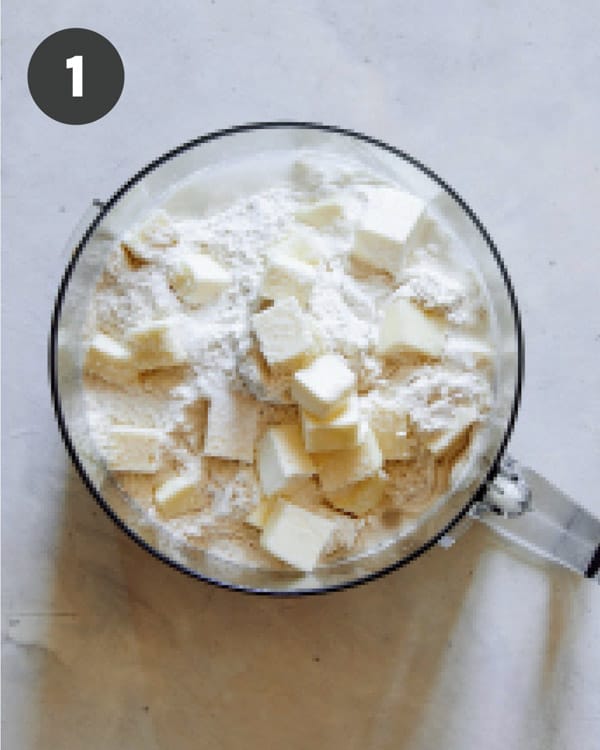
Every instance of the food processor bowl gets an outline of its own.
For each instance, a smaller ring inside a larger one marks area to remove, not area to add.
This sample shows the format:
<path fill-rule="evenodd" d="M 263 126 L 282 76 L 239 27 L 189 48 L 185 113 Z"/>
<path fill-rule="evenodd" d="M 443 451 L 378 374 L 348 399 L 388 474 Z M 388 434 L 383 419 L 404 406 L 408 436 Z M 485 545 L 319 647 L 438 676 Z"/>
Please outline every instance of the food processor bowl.
<path fill-rule="evenodd" d="M 451 186 L 412 156 L 380 141 L 349 130 L 311 123 L 278 122 L 251 124 L 220 131 L 193 140 L 169 152 L 142 169 L 105 202 L 97 201 L 83 223 L 82 233 L 71 246 L 72 253 L 59 288 L 52 320 L 49 347 L 49 368 L 52 396 L 59 427 L 69 454 L 88 489 L 103 509 L 130 537 L 155 557 L 187 574 L 224 587 L 256 593 L 305 594 L 335 591 L 373 579 L 413 561 L 443 538 L 484 494 L 497 472 L 517 415 L 523 377 L 523 340 L 518 308 L 510 278 L 496 247 L 477 216 Z M 442 228 L 454 234 L 470 255 L 486 289 L 495 329 L 496 367 L 493 407 L 485 428 L 485 444 L 468 471 L 452 491 L 431 506 L 389 545 L 360 557 L 324 565 L 305 575 L 293 571 L 252 568 L 229 562 L 189 544 L 178 542 L 128 497 L 112 477 L 94 444 L 85 415 L 83 380 L 83 330 L 93 290 L 115 240 L 160 201 L 173 187 L 200 171 L 254 155 L 301 149 L 358 160 L 423 197 Z"/>

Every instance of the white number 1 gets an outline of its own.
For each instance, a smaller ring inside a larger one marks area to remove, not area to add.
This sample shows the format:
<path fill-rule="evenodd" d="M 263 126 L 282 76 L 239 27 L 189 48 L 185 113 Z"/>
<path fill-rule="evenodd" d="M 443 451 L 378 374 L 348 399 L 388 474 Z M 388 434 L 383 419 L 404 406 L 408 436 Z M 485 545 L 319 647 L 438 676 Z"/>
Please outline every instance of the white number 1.
<path fill-rule="evenodd" d="M 77 55 L 66 59 L 66 68 L 72 70 L 72 97 L 83 97 L 83 59 L 82 55 Z"/>

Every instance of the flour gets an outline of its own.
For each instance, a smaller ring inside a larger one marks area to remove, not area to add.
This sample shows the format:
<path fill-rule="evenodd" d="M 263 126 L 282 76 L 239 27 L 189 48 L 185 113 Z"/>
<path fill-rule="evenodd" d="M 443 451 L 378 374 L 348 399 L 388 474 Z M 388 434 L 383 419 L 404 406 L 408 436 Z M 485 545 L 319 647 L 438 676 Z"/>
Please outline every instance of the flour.
<path fill-rule="evenodd" d="M 414 251 L 409 258 L 404 268 L 397 291 L 398 295 L 418 300 L 426 309 L 444 313 L 449 321 L 463 327 L 475 327 L 487 314 L 485 301 L 481 293 L 476 276 L 471 269 L 459 266 L 452 254 L 449 237 L 442 237 L 440 242 L 427 245 Z"/>
<path fill-rule="evenodd" d="M 304 309 L 313 329 L 319 352 L 339 352 L 356 375 L 365 415 L 375 403 L 407 410 L 417 451 L 411 459 L 386 464 L 389 485 L 381 509 L 364 518 L 353 518 L 332 509 L 314 476 L 295 496 L 293 501 L 330 519 L 336 524 L 324 557 L 331 560 L 366 553 L 375 540 L 393 540 L 406 519 L 427 508 L 449 481 L 450 466 L 443 477 L 425 446 L 428 436 L 450 427 L 456 408 L 466 404 L 476 409 L 478 425 L 484 423 L 493 401 L 489 311 L 476 274 L 461 262 L 449 238 L 440 233 L 426 246 L 412 250 L 397 278 L 354 262 L 349 255 L 363 186 L 387 181 L 357 163 L 291 155 L 288 167 L 261 187 L 226 201 L 220 191 L 218 205 L 194 209 L 193 190 L 186 187 L 185 202 L 174 193 L 164 204 L 169 210 L 154 210 L 115 243 L 90 305 L 86 333 L 88 343 L 98 330 L 122 342 L 137 323 L 168 318 L 185 348 L 185 366 L 141 375 L 132 383 L 115 385 L 87 373 L 85 394 L 88 424 L 100 454 L 105 456 L 111 425 L 122 424 L 157 427 L 165 433 L 162 464 L 156 475 L 119 474 L 118 480 L 132 499 L 146 509 L 149 518 L 179 541 L 196 545 L 245 564 L 277 568 L 280 564 L 259 548 L 257 532 L 244 521 L 261 496 L 255 466 L 203 455 L 207 408 L 214 394 L 225 388 L 257 399 L 257 441 L 269 426 L 298 420 L 298 411 L 290 396 L 291 373 L 270 370 L 261 356 L 250 319 L 265 304 L 260 295 L 262 275 L 275 246 L 300 229 L 320 242 L 324 252 L 316 264 L 316 280 Z M 377 355 L 376 346 L 382 306 L 396 295 L 408 297 L 449 323 L 446 350 L 437 364 L 409 357 L 391 367 Z M 227 269 L 232 280 L 224 291 L 206 304 L 194 306 L 181 301 L 169 286 L 169 271 L 183 254 L 200 251 Z M 152 497 L 165 478 L 202 462 L 201 506 L 171 521 L 159 517 Z M 343 208 L 342 217 L 321 230 L 298 225 L 296 212 L 325 199 L 335 199 Z"/>
<path fill-rule="evenodd" d="M 388 382 L 381 388 L 372 390 L 365 398 L 366 405 L 373 402 L 385 403 L 408 410 L 412 421 L 424 433 L 450 428 L 457 408 L 468 405 L 476 406 L 478 414 L 485 415 L 491 407 L 491 393 L 488 379 L 483 373 L 457 369 L 447 366 L 424 366 L 419 368 L 412 368 L 409 375 L 400 376 L 396 381 Z"/>

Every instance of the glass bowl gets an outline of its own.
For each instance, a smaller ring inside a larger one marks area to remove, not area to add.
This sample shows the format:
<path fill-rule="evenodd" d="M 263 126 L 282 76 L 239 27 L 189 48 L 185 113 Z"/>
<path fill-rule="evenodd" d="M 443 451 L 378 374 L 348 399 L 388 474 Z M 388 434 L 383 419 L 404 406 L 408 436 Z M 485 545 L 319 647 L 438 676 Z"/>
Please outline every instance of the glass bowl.
<path fill-rule="evenodd" d="M 312 123 L 278 122 L 251 124 L 220 131 L 190 141 L 151 162 L 120 188 L 106 203 L 98 203 L 73 251 L 60 285 L 53 314 L 49 344 L 49 369 L 52 397 L 59 428 L 69 454 L 88 490 L 113 521 L 144 549 L 162 561 L 191 576 L 227 588 L 262 594 L 311 594 L 338 590 L 374 579 L 409 563 L 432 547 L 482 498 L 497 472 L 517 415 L 523 375 L 523 340 L 517 303 L 509 275 L 491 238 L 471 208 L 447 183 L 416 159 L 398 149 L 370 137 L 344 129 Z M 487 288 L 496 328 L 497 369 L 492 414 L 488 422 L 485 447 L 463 482 L 425 513 L 410 531 L 386 547 L 359 558 L 320 567 L 309 574 L 252 568 L 228 562 L 197 548 L 176 543 L 170 535 L 154 524 L 120 489 L 96 451 L 87 426 L 83 398 L 83 360 L 82 331 L 91 295 L 114 239 L 160 201 L 171 188 L 200 170 L 254 155 L 301 148 L 356 159 L 398 181 L 428 201 L 437 220 L 460 239 L 472 257 Z"/>

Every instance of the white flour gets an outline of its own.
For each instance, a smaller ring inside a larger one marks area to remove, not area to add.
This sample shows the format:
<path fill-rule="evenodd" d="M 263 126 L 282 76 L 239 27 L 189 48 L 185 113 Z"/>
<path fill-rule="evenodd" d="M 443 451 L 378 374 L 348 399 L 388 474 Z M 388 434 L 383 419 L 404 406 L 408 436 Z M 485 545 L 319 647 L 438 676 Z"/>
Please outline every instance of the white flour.
<path fill-rule="evenodd" d="M 365 407 L 372 401 L 385 400 L 408 407 L 416 441 L 450 425 L 456 406 L 473 405 L 481 422 L 491 407 L 493 364 L 489 355 L 489 314 L 476 275 L 460 263 L 449 238 L 439 234 L 427 246 L 411 252 L 399 280 L 359 265 L 349 258 L 354 216 L 360 206 L 362 185 L 377 183 L 379 177 L 352 163 L 328 163 L 320 167 L 312 160 L 290 158 L 291 169 L 279 171 L 272 185 L 192 214 L 188 189 L 184 210 L 152 214 L 118 242 L 108 260 L 91 305 L 86 337 L 98 330 L 121 341 L 137 323 L 165 316 L 175 321 L 187 353 L 187 365 L 174 371 L 159 371 L 124 386 L 109 385 L 97 377 L 86 376 L 86 399 L 90 429 L 101 453 L 105 451 L 108 431 L 114 423 L 158 427 L 167 435 L 162 465 L 156 475 L 120 474 L 118 479 L 128 494 L 178 538 L 251 565 L 280 566 L 258 547 L 258 532 L 243 521 L 260 496 L 255 467 L 202 455 L 207 403 L 214 391 L 226 386 L 258 398 L 258 439 L 269 425 L 297 419 L 297 408 L 290 403 L 290 375 L 269 373 L 262 362 L 250 325 L 250 316 L 260 308 L 259 291 L 265 263 L 274 244 L 284 238 L 295 223 L 296 210 L 333 195 L 346 206 L 346 217 L 323 230 L 304 229 L 318 234 L 326 250 L 306 310 L 323 351 L 342 353 L 357 376 Z M 327 551 L 331 558 L 359 554 L 378 536 L 393 539 L 401 522 L 436 499 L 432 457 L 421 449 L 412 460 L 386 465 L 391 486 L 380 510 L 360 520 L 341 514 L 327 505 L 314 477 L 293 500 L 334 520 L 337 526 Z M 374 352 L 382 303 L 394 295 L 411 298 L 450 321 L 450 331 L 442 361 L 433 365 L 408 356 L 400 366 L 389 367 Z M 191 248 L 198 249 L 225 267 L 231 274 L 231 283 L 215 301 L 195 308 L 179 300 L 168 284 L 168 272 L 178 257 Z M 202 508 L 178 518 L 159 521 L 152 495 L 167 475 L 196 465 L 203 461 Z M 382 517 L 390 508 L 402 510 L 396 529 L 382 523 Z M 165 205 L 178 208 L 177 194 Z"/>

